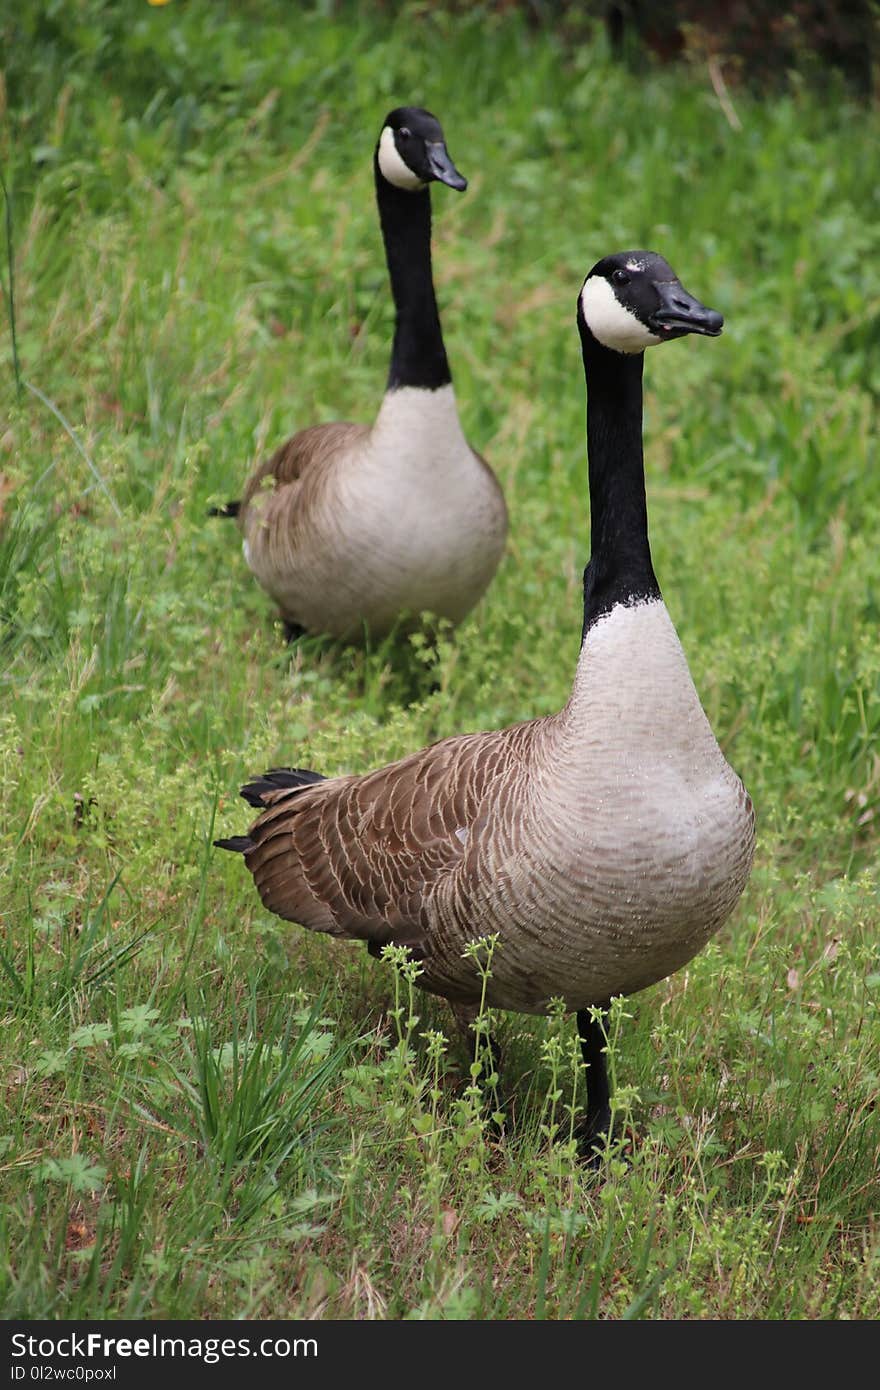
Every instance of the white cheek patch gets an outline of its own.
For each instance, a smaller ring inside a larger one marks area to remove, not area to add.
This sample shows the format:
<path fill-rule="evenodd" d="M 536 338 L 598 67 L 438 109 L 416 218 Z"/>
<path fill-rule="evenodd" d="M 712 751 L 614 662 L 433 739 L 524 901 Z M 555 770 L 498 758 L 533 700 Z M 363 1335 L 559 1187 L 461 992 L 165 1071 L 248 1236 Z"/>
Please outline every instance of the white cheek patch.
<path fill-rule="evenodd" d="M 392 128 L 385 126 L 381 132 L 378 151 L 378 163 L 381 174 L 388 182 L 397 187 L 409 191 L 419 191 L 427 185 L 407 166 L 397 149 Z"/>
<path fill-rule="evenodd" d="M 581 295 L 581 304 L 585 322 L 599 343 L 613 350 L 625 353 L 636 353 L 661 342 L 662 338 L 651 333 L 635 314 L 620 303 L 610 283 L 604 277 L 596 275 L 589 278 L 584 285 Z"/>

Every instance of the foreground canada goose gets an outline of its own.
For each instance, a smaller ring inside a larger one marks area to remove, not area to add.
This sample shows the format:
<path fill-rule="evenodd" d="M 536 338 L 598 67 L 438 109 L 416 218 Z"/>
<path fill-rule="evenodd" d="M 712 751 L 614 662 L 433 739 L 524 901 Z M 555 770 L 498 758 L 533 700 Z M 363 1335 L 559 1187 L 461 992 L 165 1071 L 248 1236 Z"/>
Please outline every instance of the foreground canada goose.
<path fill-rule="evenodd" d="M 486 998 L 494 1006 L 540 1015 L 555 996 L 576 1012 L 587 1068 L 588 1107 L 582 1135 L 587 1152 L 608 1130 L 610 1115 L 603 1030 L 589 1009 L 657 982 L 686 963 L 729 916 L 746 883 L 753 855 L 754 819 L 751 801 L 715 741 L 653 571 L 648 536 L 642 444 L 643 349 L 690 333 L 718 336 L 724 320 L 692 298 L 660 255 L 637 250 L 603 259 L 588 274 L 577 303 L 588 394 L 587 427 L 592 554 L 584 576 L 583 640 L 570 699 L 561 712 L 498 731 L 451 737 L 370 774 L 322 779 L 312 771 L 276 770 L 242 788 L 246 800 L 263 811 L 247 835 L 216 843 L 243 853 L 266 908 L 311 930 L 365 940 L 374 955 L 388 942 L 406 944 L 422 964 L 419 985 L 473 1014 L 482 986 L 474 963 L 462 954 L 469 940 L 498 933 Z"/>
<path fill-rule="evenodd" d="M 503 494 L 488 464 L 467 444 L 459 420 L 432 281 L 430 182 L 439 181 L 461 191 L 468 185 L 448 155 L 439 121 L 425 110 L 404 106 L 388 114 L 374 156 L 376 195 L 396 315 L 388 385 L 373 428 L 341 421 L 299 431 L 253 472 L 241 501 L 219 511 L 239 518 L 248 566 L 280 607 L 290 637 L 306 631 L 343 637 L 383 636 L 405 612 L 417 618 L 423 610 L 458 623 L 480 598 L 498 567 L 506 539 L 507 517 Z"/>

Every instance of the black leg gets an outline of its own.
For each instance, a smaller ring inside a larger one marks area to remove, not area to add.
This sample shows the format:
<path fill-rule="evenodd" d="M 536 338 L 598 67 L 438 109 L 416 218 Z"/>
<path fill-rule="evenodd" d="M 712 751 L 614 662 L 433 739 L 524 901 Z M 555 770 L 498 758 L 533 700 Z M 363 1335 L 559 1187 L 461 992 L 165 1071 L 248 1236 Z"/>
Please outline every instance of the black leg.
<path fill-rule="evenodd" d="M 596 1168 L 602 1160 L 597 1150 L 603 1149 L 609 1135 L 611 1126 L 610 1094 L 605 1053 L 607 1043 L 604 1024 L 607 1019 L 608 1004 L 598 1005 L 602 1012 L 600 1018 L 594 1021 L 589 1009 L 577 1012 L 577 1023 L 584 1061 L 586 1065 L 587 1111 L 577 1130 L 580 1152 L 585 1162 Z"/>
<path fill-rule="evenodd" d="M 282 618 L 285 642 L 289 645 L 296 641 L 305 634 L 305 628 L 298 624 Z"/>

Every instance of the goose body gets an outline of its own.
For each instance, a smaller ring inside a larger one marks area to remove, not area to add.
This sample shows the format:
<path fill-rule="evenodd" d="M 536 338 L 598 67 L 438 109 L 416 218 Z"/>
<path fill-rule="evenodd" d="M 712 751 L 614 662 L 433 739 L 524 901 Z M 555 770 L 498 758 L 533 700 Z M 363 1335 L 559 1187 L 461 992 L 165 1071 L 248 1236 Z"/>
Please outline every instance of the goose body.
<path fill-rule="evenodd" d="M 503 495 L 492 470 L 469 445 L 462 430 L 441 331 L 431 272 L 429 181 L 438 179 L 460 189 L 467 185 L 448 157 L 439 124 L 428 112 L 400 107 L 386 118 L 374 158 L 377 198 L 396 311 L 396 323 L 388 385 L 373 427 L 343 422 L 314 426 L 298 433 L 255 470 L 240 502 L 228 509 L 239 517 L 246 561 L 262 587 L 275 599 L 289 628 L 348 637 L 384 635 L 404 614 L 415 620 L 425 610 L 457 624 L 481 597 L 497 568 L 506 540 L 507 516 Z"/>
<path fill-rule="evenodd" d="M 584 643 L 571 698 L 561 713 L 494 732 L 452 737 L 366 776 L 336 777 L 298 788 L 268 782 L 253 798 L 268 809 L 251 831 L 246 861 L 267 909 L 313 930 L 366 939 L 378 950 L 389 941 L 409 945 L 421 959 L 420 986 L 462 1004 L 478 1004 L 483 983 L 463 949 L 476 936 L 499 933 L 486 999 L 495 1007 L 542 1015 L 555 995 L 574 1011 L 643 988 L 677 970 L 700 949 L 731 912 L 749 874 L 753 814 L 740 781 L 724 759 L 700 705 L 677 637 L 662 600 L 616 609 L 598 621 Z M 632 647 L 651 653 L 640 670 L 632 670 Z"/>
<path fill-rule="evenodd" d="M 600 261 L 585 283 L 578 309 L 587 381 L 592 553 L 584 578 L 584 634 L 570 699 L 559 713 L 498 731 L 452 737 L 370 774 L 315 781 L 315 775 L 281 770 L 246 786 L 242 795 L 263 812 L 246 836 L 219 844 L 242 851 L 266 908 L 309 929 L 366 940 L 375 955 L 388 941 L 408 945 L 421 963 L 419 985 L 471 1010 L 480 1000 L 482 980 L 463 948 L 477 937 L 498 933 L 486 999 L 496 1007 L 543 1014 L 556 996 L 577 1013 L 587 1059 L 594 1071 L 588 1130 L 594 1138 L 607 1124 L 607 1081 L 589 1007 L 641 989 L 674 972 L 696 953 L 729 916 L 749 876 L 754 844 L 754 814 L 743 785 L 724 757 L 703 711 L 650 562 L 641 444 L 641 373 L 644 347 L 689 332 L 718 334 L 722 320 L 686 293 L 664 261 L 648 252 Z M 611 278 L 622 265 L 630 278 L 619 285 Z"/>
<path fill-rule="evenodd" d="M 482 595 L 496 570 L 506 539 L 506 513 L 500 488 L 489 466 L 469 448 L 460 424 L 452 384 L 431 391 L 403 386 L 387 392 L 373 428 L 344 423 L 313 427 L 298 434 L 271 460 L 275 486 L 265 490 L 260 476 L 246 491 L 242 520 L 246 561 L 261 584 L 274 598 L 288 623 L 306 630 L 350 638 L 366 627 L 372 636 L 384 635 L 405 612 L 415 617 L 426 610 L 458 624 Z"/>

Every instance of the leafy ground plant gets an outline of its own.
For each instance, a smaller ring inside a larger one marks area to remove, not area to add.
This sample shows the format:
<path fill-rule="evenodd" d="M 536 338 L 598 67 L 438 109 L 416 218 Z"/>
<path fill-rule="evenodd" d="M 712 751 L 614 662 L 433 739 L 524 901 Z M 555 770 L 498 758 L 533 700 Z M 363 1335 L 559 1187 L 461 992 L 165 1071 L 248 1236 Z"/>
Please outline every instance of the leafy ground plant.
<path fill-rule="evenodd" d="M 23 2 L 0 21 L 7 53 L 0 158 L 12 200 L 19 393 L 10 332 L 0 340 L 0 857 L 3 1126 L 0 1135 L 0 1307 L 5 1317 L 880 1317 L 878 914 L 880 478 L 875 459 L 880 262 L 872 250 L 880 190 L 863 176 L 876 151 L 878 114 L 792 88 L 763 104 L 732 88 L 736 126 L 701 69 L 629 73 L 610 64 L 600 36 L 562 40 L 509 14 L 299 6 L 209 1 L 137 9 L 91 0 L 50 7 Z M 572 1135 L 584 1089 L 571 1019 L 492 1018 L 504 1061 L 459 1041 L 443 1005 L 418 992 L 415 965 L 313 937 L 264 914 L 240 865 L 211 851 L 212 838 L 245 828 L 238 783 L 278 761 L 333 772 L 366 769 L 444 735 L 549 712 L 565 701 L 577 651 L 587 519 L 583 389 L 573 308 L 582 275 L 602 253 L 642 245 L 658 248 L 728 321 L 718 344 L 686 344 L 652 364 L 645 418 L 654 562 L 709 717 L 759 809 L 759 855 L 743 904 L 717 940 L 673 979 L 615 1006 L 608 1041 L 617 1086 L 614 1136 L 600 1176 L 577 1166 Z M 253 458 L 300 426 L 326 418 L 370 418 L 383 386 L 392 318 L 371 189 L 371 146 L 383 112 L 403 100 L 435 108 L 471 187 L 435 210 L 435 274 L 464 426 L 502 478 L 513 518 L 510 551 L 486 600 L 456 634 L 356 651 L 311 638 L 286 649 L 266 598 L 246 573 L 234 527 L 206 514 L 237 493 Z"/>

